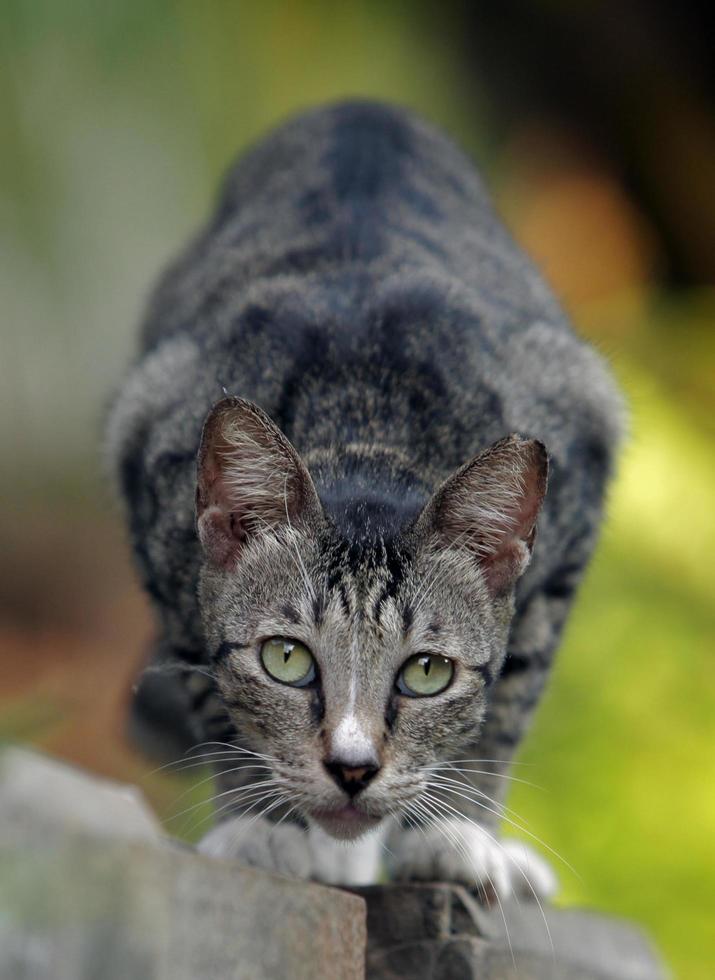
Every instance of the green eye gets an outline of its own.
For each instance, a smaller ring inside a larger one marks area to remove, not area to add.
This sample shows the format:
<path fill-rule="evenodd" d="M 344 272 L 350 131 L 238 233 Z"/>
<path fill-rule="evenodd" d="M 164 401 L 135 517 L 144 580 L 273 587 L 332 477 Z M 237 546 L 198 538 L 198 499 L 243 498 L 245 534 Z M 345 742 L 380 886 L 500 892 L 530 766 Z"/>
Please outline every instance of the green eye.
<path fill-rule="evenodd" d="M 429 696 L 437 694 L 446 689 L 451 682 L 454 672 L 454 665 L 452 661 L 442 656 L 431 654 L 418 654 L 406 660 L 397 677 L 396 684 L 398 691 L 403 694 L 412 697 Z"/>
<path fill-rule="evenodd" d="M 265 641 L 262 645 L 260 653 L 261 662 L 269 675 L 276 680 L 282 683 L 298 687 L 307 686 L 315 680 L 316 674 L 315 660 L 307 647 L 297 641 L 276 637 Z"/>

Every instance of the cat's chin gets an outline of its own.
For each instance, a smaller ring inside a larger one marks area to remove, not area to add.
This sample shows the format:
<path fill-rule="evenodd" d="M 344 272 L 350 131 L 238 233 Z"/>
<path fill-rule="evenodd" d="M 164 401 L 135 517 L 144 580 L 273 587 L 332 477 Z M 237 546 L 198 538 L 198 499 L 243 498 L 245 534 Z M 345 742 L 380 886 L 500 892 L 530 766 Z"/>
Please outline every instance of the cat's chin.
<path fill-rule="evenodd" d="M 370 815 L 349 803 L 339 808 L 315 810 L 310 815 L 323 831 L 335 839 L 348 841 L 356 840 L 377 827 L 382 818 Z"/>

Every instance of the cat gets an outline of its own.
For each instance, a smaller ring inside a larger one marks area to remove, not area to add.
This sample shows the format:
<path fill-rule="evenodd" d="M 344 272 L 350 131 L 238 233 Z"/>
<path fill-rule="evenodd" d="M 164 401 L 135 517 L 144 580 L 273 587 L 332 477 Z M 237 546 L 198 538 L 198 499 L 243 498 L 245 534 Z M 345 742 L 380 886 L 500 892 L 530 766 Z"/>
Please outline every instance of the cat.
<path fill-rule="evenodd" d="M 576 588 L 595 546 L 607 484 L 624 428 L 623 400 L 601 357 L 576 336 L 543 279 L 505 231 L 471 162 L 444 134 L 408 110 L 368 101 L 349 101 L 312 110 L 283 124 L 236 162 L 208 224 L 162 277 L 147 307 L 139 356 L 109 412 L 107 452 L 126 510 L 137 566 L 158 618 L 157 663 L 176 669 L 147 675 L 157 697 L 178 677 L 185 719 L 217 768 L 217 823 L 200 845 L 205 852 L 299 877 L 349 885 L 377 879 L 457 881 L 501 899 L 515 892 L 548 896 L 556 886 L 552 870 L 538 854 L 498 836 L 511 761 L 539 700 Z"/>

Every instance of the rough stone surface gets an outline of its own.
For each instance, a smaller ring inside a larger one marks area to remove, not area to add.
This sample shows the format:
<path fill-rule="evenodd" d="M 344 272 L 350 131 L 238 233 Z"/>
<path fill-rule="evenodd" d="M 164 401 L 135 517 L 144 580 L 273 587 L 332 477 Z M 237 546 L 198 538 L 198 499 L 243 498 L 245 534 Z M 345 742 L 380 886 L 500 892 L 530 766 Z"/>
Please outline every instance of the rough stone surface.
<path fill-rule="evenodd" d="M 375 886 L 353 890 L 367 901 L 368 919 L 367 980 L 478 980 L 517 980 L 662 980 L 664 973 L 645 938 L 633 926 L 585 911 L 540 909 L 536 903 L 512 902 L 486 910 L 462 887 L 446 884 Z"/>
<path fill-rule="evenodd" d="M 0 979 L 5 980 L 259 980 L 334 978 L 338 980 L 356 980 L 364 976 L 365 906 L 359 897 L 334 889 L 297 882 L 212 859 L 160 839 L 157 826 L 138 796 L 34 755 L 13 749 L 0 760 Z"/>
<path fill-rule="evenodd" d="M 147 806 L 140 792 L 133 787 L 112 782 L 88 774 L 40 754 L 20 748 L 6 748 L 0 755 L 0 813 L 4 827 L 0 827 L 0 833 L 13 831 L 24 832 L 30 820 L 33 838 L 38 839 L 44 834 L 55 835 L 78 831 L 116 839 L 158 840 L 162 830 L 155 816 Z"/>
<path fill-rule="evenodd" d="M 580 911 L 545 910 L 548 929 L 536 904 L 506 905 L 503 911 L 483 909 L 464 888 L 446 884 L 376 886 L 349 891 L 296 881 L 212 859 L 163 837 L 158 823 L 135 790 L 111 784 L 31 752 L 12 748 L 0 753 L 0 980 L 359 980 L 543 980 L 660 980 L 664 975 L 644 938 L 632 926 Z"/>

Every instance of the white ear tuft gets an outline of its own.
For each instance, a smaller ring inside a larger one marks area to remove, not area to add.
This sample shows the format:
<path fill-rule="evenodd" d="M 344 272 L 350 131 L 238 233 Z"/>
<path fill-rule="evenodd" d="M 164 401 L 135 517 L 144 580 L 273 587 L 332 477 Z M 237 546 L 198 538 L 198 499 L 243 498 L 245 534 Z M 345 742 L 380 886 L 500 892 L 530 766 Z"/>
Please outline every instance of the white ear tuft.
<path fill-rule="evenodd" d="M 423 513 L 420 523 L 436 537 L 438 546 L 462 548 L 472 552 L 482 567 L 492 595 L 497 595 L 509 590 L 528 565 L 536 531 L 536 521 L 546 490 L 548 463 L 546 451 L 542 443 L 512 435 L 499 441 L 461 468 L 439 488 Z"/>
<path fill-rule="evenodd" d="M 208 415 L 204 425 L 198 457 L 198 473 L 196 503 L 198 534 L 209 561 L 220 566 L 231 567 L 238 557 L 241 548 L 250 537 L 292 523 L 298 524 L 322 511 L 308 471 L 294 448 L 280 430 L 260 408 L 242 399 L 230 397 L 219 401 Z"/>

